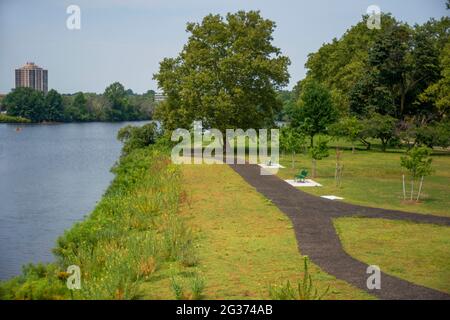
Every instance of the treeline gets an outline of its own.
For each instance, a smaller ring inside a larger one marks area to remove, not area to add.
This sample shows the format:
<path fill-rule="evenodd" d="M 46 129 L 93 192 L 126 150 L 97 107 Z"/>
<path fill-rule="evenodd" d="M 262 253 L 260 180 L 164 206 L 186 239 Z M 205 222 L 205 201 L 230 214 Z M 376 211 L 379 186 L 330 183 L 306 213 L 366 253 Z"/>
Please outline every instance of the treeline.
<path fill-rule="evenodd" d="M 388 13 L 381 16 L 381 29 L 368 29 L 366 23 L 367 16 L 359 23 L 348 30 L 341 38 L 325 44 L 316 52 L 309 55 L 306 65 L 308 70 L 306 78 L 297 83 L 293 90 L 279 92 L 278 97 L 283 103 L 283 108 L 277 119 L 289 122 L 292 128 L 312 139 L 317 134 L 322 133 L 346 137 L 353 141 L 360 141 L 370 148 L 372 139 L 380 139 L 383 151 L 390 145 L 406 144 L 410 146 L 419 145 L 448 147 L 450 143 L 450 124 L 448 116 L 450 109 L 450 18 L 432 19 L 421 25 L 412 26 L 398 21 Z"/>
<path fill-rule="evenodd" d="M 68 95 L 63 95 L 54 90 L 50 90 L 47 94 L 26 87 L 16 88 L 2 99 L 2 110 L 6 110 L 8 116 L 25 118 L 33 122 L 76 122 L 99 121 L 124 121 L 147 120 L 151 118 L 154 106 L 154 98 L 155 92 L 151 90 L 141 95 L 136 94 L 130 89 L 126 90 L 122 84 L 115 82 L 106 88 L 103 94 L 87 93 L 77 92 L 79 93 Z"/>

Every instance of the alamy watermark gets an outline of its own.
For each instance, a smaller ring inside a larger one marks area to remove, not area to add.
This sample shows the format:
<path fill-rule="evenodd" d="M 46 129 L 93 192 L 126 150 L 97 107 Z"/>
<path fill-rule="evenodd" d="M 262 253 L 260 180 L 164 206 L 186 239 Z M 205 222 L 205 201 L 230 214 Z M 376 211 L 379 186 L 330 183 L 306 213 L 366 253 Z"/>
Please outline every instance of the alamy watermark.
<path fill-rule="evenodd" d="M 80 290 L 81 288 L 81 271 L 79 266 L 75 265 L 70 265 L 67 269 L 66 273 L 70 276 L 67 277 L 66 284 L 68 289 L 71 290 Z"/>
<path fill-rule="evenodd" d="M 70 15 L 66 18 L 66 25 L 67 29 L 72 30 L 80 30 L 81 28 L 81 10 L 79 6 L 77 5 L 72 5 L 74 4 L 67 6 L 66 13 Z"/>
<path fill-rule="evenodd" d="M 375 265 L 371 265 L 367 267 L 366 273 L 371 275 L 367 278 L 366 284 L 368 289 L 371 290 L 380 290 L 381 288 L 381 270 L 379 266 Z"/>
<path fill-rule="evenodd" d="M 194 121 L 192 132 L 186 129 L 177 129 L 172 132 L 171 140 L 179 143 L 172 149 L 171 156 L 172 162 L 176 164 L 259 164 L 263 163 L 271 167 L 271 164 L 279 164 L 279 129 L 248 129 L 245 131 L 241 129 L 226 129 L 224 133 L 218 129 L 213 129 L 204 130 L 201 121 Z M 262 170 L 261 174 L 265 175 L 277 173 L 277 166 L 273 166 L 270 170 Z"/>
<path fill-rule="evenodd" d="M 366 13 L 370 16 L 368 17 L 366 25 L 370 29 L 381 29 L 381 10 L 379 6 L 377 5 L 370 5 L 367 9 Z"/>

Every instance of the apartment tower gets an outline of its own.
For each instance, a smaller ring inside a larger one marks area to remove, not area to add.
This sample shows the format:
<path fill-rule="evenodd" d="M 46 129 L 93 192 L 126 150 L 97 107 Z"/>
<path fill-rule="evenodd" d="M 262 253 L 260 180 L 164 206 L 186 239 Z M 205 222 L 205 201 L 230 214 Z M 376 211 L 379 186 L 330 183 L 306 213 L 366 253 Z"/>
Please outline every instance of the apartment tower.
<path fill-rule="evenodd" d="M 32 62 L 27 62 L 24 66 L 20 68 L 15 70 L 15 88 L 22 87 L 27 87 L 47 93 L 48 89 L 48 71 L 43 69 Z"/>

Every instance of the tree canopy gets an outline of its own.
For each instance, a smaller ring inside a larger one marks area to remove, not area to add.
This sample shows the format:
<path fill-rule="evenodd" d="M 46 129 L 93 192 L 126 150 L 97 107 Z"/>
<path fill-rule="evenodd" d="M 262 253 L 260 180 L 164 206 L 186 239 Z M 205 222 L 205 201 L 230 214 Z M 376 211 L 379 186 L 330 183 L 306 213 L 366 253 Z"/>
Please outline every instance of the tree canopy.
<path fill-rule="evenodd" d="M 34 90 L 30 88 L 21 87 L 14 90 L 4 97 L 2 101 L 2 108 L 6 110 L 8 115 L 26 118 L 33 122 L 54 121 L 52 122 L 93 121 L 119 121 L 146 120 L 151 118 L 155 104 L 154 99 L 154 91 L 150 90 L 142 95 L 135 94 L 130 90 L 126 90 L 120 83 L 116 82 L 106 88 L 104 95 L 79 92 L 72 95 L 62 95 L 52 88 L 45 96 L 43 92 Z"/>
<path fill-rule="evenodd" d="M 160 64 L 160 71 L 154 76 L 159 86 L 167 96 L 167 100 L 158 106 L 156 113 L 166 129 L 189 128 L 194 120 L 202 120 L 205 127 L 212 127 L 221 130 L 236 128 L 246 129 L 251 128 L 261 128 L 273 123 L 274 115 L 280 111 L 281 106 L 276 90 L 288 84 L 289 75 L 287 70 L 290 60 L 281 54 L 281 50 L 272 44 L 275 23 L 262 17 L 258 11 L 228 13 L 225 18 L 219 15 L 208 15 L 199 23 L 189 23 L 186 30 L 191 35 L 177 58 L 165 58 Z"/>

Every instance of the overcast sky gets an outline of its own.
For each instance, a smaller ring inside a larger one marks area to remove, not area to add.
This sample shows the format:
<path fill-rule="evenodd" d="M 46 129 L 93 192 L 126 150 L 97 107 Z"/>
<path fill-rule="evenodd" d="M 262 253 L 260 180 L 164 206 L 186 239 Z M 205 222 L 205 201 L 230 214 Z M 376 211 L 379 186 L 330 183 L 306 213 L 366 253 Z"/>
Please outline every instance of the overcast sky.
<path fill-rule="evenodd" d="M 369 5 L 376 4 L 385 12 L 390 12 L 397 18 L 410 24 L 426 22 L 430 17 L 439 18 L 450 13 L 445 8 L 445 0 L 342 0 L 313 0 L 309 1 L 289 0 L 68 0 L 0 0 L 0 93 L 8 93 L 14 86 L 14 70 L 29 60 L 49 70 L 49 88 L 53 88 L 62 93 L 84 92 L 102 92 L 107 85 L 117 80 L 137 93 L 157 88 L 152 76 L 158 69 L 159 63 L 163 58 L 176 56 L 188 38 L 185 30 L 186 22 L 201 21 L 202 17 L 210 13 L 224 14 L 242 9 L 249 10 L 260 10 L 264 17 L 274 20 L 277 25 L 273 40 L 292 61 L 290 68 L 290 87 L 306 75 L 304 66 L 308 54 L 317 50 L 322 44 L 342 35 L 349 27 L 359 21 Z M 66 29 L 67 8 L 71 3 L 81 7 L 81 29 L 75 31 Z"/>

